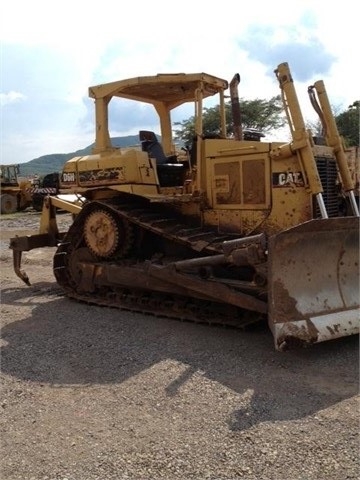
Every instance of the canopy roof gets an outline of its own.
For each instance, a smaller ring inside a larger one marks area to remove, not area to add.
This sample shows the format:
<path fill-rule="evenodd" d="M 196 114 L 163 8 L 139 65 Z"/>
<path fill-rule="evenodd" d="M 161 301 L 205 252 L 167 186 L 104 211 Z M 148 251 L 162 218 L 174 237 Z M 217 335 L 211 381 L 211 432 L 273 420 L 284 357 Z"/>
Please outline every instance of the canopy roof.
<path fill-rule="evenodd" d="M 111 98 L 115 96 L 153 104 L 160 102 L 166 105 L 170 109 L 183 103 L 194 101 L 196 97 L 196 92 L 200 87 L 204 99 L 228 88 L 228 83 L 226 80 L 203 73 L 188 74 L 182 73 L 177 74 L 160 74 L 153 76 L 138 77 L 109 83 L 96 86 L 89 87 L 89 97 L 97 99 L 107 97 Z"/>

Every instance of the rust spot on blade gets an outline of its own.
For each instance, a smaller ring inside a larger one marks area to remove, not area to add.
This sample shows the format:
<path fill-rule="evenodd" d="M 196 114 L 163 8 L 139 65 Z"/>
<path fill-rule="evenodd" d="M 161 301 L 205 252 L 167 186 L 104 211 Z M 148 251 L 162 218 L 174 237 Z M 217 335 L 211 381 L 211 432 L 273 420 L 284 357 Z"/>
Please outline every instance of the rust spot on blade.
<path fill-rule="evenodd" d="M 297 319 L 302 317 L 296 307 L 297 302 L 294 298 L 290 296 L 288 291 L 281 280 L 275 281 L 273 286 L 274 296 L 274 323 L 281 323 L 291 321 L 291 319 Z"/>
<path fill-rule="evenodd" d="M 304 323 L 292 322 L 290 321 L 283 326 L 283 329 L 277 340 L 278 345 L 282 348 L 286 348 L 290 346 L 299 345 L 312 344 L 318 342 L 319 333 L 315 326 L 311 320 L 307 319 Z"/>

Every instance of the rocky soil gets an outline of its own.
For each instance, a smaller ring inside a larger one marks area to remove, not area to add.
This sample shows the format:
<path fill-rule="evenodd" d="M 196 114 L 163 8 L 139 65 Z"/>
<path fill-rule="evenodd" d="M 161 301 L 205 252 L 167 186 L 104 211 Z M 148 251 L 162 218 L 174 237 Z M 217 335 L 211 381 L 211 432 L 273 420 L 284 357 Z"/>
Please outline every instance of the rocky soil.
<path fill-rule="evenodd" d="M 32 282 L 31 288 L 25 285 L 13 274 L 9 237 L 33 233 L 39 222 L 39 213 L 25 212 L 1 218 L 1 403 L 0 408 L 1 480 L 157 480 L 217 479 L 278 480 L 340 480 L 360 478 L 359 452 L 359 344 L 356 336 L 281 353 L 275 351 L 269 329 L 246 332 L 181 322 L 77 303 L 65 297 L 52 276 L 52 249 L 39 249 L 25 254 L 23 264 Z M 63 213 L 61 223 L 66 229 L 72 219 Z"/>

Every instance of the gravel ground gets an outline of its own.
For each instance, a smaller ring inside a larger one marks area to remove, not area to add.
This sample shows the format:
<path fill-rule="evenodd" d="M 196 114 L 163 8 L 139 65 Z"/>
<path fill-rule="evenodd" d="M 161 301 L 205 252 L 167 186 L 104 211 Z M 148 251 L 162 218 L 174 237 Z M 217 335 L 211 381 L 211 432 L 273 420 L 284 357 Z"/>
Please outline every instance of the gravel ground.
<path fill-rule="evenodd" d="M 37 227 L 40 215 L 28 212 L 1 218 L 1 314 L 2 328 L 1 351 L 1 480 L 138 480 L 175 479 L 334 480 L 359 479 L 359 344 L 356 336 L 281 353 L 275 351 L 270 331 L 266 328 L 246 333 L 228 329 L 192 324 L 77 303 L 63 296 L 52 275 L 51 266 L 54 249 L 42 249 L 25 254 L 24 266 L 32 281 L 32 287 L 24 286 L 13 272 L 8 240 L 10 236 L 32 233 Z M 70 220 L 67 215 L 60 215 L 65 227 Z"/>

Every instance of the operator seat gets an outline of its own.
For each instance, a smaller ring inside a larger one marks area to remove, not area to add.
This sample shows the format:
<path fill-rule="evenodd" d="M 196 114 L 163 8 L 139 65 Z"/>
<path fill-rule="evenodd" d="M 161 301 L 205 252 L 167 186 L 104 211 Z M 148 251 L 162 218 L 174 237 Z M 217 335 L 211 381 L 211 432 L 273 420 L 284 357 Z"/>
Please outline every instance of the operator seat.
<path fill-rule="evenodd" d="M 154 132 L 150 131 L 145 131 L 141 130 L 139 133 L 139 138 L 141 143 L 142 151 L 146 151 L 149 155 L 151 157 L 155 158 L 157 164 L 167 164 L 168 160 L 164 152 L 162 147 L 157 138 Z"/>
<path fill-rule="evenodd" d="M 157 168 L 156 168 L 159 180 L 160 186 L 165 187 L 183 186 L 185 179 L 186 172 L 188 169 L 188 165 L 182 163 L 178 163 L 176 155 L 174 155 L 167 157 L 164 152 L 162 147 L 157 138 L 154 132 L 141 130 L 139 133 L 139 137 L 143 151 L 147 152 L 149 156 L 156 159 Z"/>

